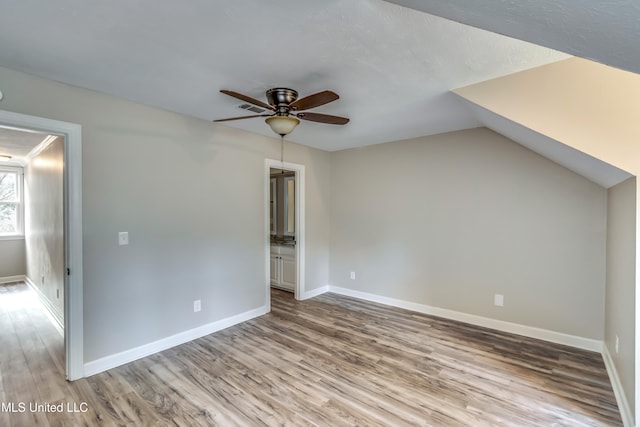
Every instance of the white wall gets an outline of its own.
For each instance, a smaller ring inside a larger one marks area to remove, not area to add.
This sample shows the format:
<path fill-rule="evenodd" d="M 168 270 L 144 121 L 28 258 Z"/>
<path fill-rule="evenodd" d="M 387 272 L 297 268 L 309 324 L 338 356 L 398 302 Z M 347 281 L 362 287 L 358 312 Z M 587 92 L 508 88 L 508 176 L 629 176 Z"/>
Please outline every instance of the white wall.
<path fill-rule="evenodd" d="M 604 339 L 604 305 L 606 217 L 606 190 L 487 129 L 474 129 L 429 137 L 331 153 L 331 228 L 330 285 L 597 340 Z M 494 293 L 504 294 L 505 306 L 501 308 L 493 306 Z M 349 280 L 349 271 L 356 271 L 356 281 Z"/>
<path fill-rule="evenodd" d="M 631 409 L 635 400 L 634 380 L 635 374 L 635 332 L 636 242 L 635 230 L 636 222 L 636 177 L 608 189 L 607 242 L 607 271 L 605 325 L 605 335 L 604 340 L 616 370 L 628 402 Z M 617 334 L 619 341 L 619 352 L 615 352 L 615 340 Z"/>
<path fill-rule="evenodd" d="M 10 278 L 16 276 L 22 276 L 26 274 L 25 242 L 21 237 L 20 239 L 0 240 L 0 279 L 5 278 Z"/>
<path fill-rule="evenodd" d="M 64 313 L 64 272 L 65 268 L 64 253 L 63 173 L 64 169 L 64 139 L 59 137 L 54 140 L 24 167 L 25 209 L 25 240 L 27 264 L 27 277 L 38 290 L 41 298 L 62 325 Z"/>
<path fill-rule="evenodd" d="M 301 164 L 305 165 L 306 196 L 305 203 L 306 218 L 305 227 L 306 232 L 305 255 L 306 262 L 305 281 L 305 291 L 309 292 L 321 287 L 326 287 L 329 281 L 330 207 L 331 190 L 330 185 L 331 180 L 330 153 L 309 148 L 296 144 L 285 145 L 285 161 Z M 279 159 L 279 151 L 277 156 L 271 155 L 270 158 Z"/>
<path fill-rule="evenodd" d="M 264 158 L 279 158 L 279 139 L 264 137 L 30 76 L 0 67 L 4 96 L 0 109 L 82 124 L 83 173 L 84 317 L 84 355 L 88 362 L 264 306 L 266 302 L 264 231 Z M 328 241 L 329 153 L 286 143 L 284 160 L 305 165 L 307 177 L 307 262 L 306 289 L 326 285 L 328 277 Z M 130 232 L 130 246 L 118 246 L 119 231 Z M 202 312 L 192 313 L 194 299 L 202 299 Z M 211 103 L 220 95 L 211 88 Z"/>

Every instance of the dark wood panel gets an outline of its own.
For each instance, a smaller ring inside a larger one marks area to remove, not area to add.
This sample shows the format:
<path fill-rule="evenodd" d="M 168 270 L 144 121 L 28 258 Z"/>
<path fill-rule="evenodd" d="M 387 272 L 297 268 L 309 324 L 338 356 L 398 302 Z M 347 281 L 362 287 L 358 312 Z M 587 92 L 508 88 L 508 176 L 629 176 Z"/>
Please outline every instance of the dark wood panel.
<path fill-rule="evenodd" d="M 250 426 L 254 425 L 329 426 L 366 425 L 414 426 L 618 426 L 622 424 L 604 364 L 599 354 L 327 293 L 305 302 L 295 301 L 290 293 L 272 289 L 272 313 L 95 376 L 71 383 L 64 381 L 62 337 L 53 329 L 37 304 L 17 304 L 30 292 L 24 284 L 0 286 L 0 403 L 46 403 L 72 405 L 86 404 L 87 412 L 67 413 L 0 413 L 0 425 L 107 425 Z"/>

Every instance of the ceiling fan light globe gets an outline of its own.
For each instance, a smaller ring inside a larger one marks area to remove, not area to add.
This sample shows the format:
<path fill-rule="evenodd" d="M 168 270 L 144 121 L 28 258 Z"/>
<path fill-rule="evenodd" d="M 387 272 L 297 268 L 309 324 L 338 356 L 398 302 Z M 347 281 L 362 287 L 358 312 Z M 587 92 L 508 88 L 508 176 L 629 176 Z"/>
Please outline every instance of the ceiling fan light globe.
<path fill-rule="evenodd" d="M 284 136 L 292 132 L 295 128 L 300 122 L 297 118 L 285 116 L 273 116 L 265 119 L 265 121 L 275 133 L 281 136 Z"/>

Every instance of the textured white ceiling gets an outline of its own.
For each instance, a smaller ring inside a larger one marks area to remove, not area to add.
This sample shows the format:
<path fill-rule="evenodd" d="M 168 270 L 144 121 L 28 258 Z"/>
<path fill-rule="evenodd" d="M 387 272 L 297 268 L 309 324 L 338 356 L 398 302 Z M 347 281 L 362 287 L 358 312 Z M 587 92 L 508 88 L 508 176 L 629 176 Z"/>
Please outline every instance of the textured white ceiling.
<path fill-rule="evenodd" d="M 0 157 L 0 165 L 21 165 L 30 151 L 40 144 L 48 135 L 35 132 L 28 132 L 0 127 L 0 155 L 4 154 L 8 154 L 12 156 L 11 160 Z"/>
<path fill-rule="evenodd" d="M 278 86 L 292 87 L 303 96 L 326 89 L 338 92 L 342 99 L 312 111 L 349 117 L 351 121 L 346 127 L 304 122 L 286 139 L 328 151 L 445 132 L 482 125 L 450 90 L 452 89 L 565 58 L 565 54 L 379 0 L 329 0 L 320 2 L 295 0 L 184 1 L 156 0 L 89 2 L 82 0 L 31 1 L 3 0 L 0 30 L 0 65 L 43 77 L 209 120 L 248 114 L 237 107 L 243 103 L 217 92 L 227 88 L 263 100 L 265 89 Z M 224 124 L 271 136 L 275 136 L 260 118 Z"/>
<path fill-rule="evenodd" d="M 392 3 L 412 8 L 491 31 L 552 48 L 577 56 L 640 74 L 640 56 L 637 51 L 640 44 L 640 3 L 636 0 L 539 0 L 532 1 L 512 0 L 450 0 L 446 1 L 422 0 L 388 0 Z"/>

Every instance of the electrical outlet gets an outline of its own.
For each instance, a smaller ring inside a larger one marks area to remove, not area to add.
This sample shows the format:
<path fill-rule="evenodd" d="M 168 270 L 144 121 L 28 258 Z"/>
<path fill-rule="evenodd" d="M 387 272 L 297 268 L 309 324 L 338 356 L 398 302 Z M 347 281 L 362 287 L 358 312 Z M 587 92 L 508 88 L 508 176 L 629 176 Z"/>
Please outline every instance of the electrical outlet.
<path fill-rule="evenodd" d="M 118 235 L 118 239 L 119 245 L 128 245 L 129 243 L 129 237 L 128 232 L 119 232 Z"/>
<path fill-rule="evenodd" d="M 351 271 L 353 272 L 350 272 L 350 278 L 351 280 L 355 280 L 356 279 L 355 272 Z"/>
<path fill-rule="evenodd" d="M 500 294 L 495 294 L 494 297 L 494 305 L 497 306 L 501 307 L 504 306 L 504 296 Z"/>
<path fill-rule="evenodd" d="M 193 310 L 194 312 L 198 312 L 201 311 L 201 300 L 194 300 L 193 305 Z"/>
<path fill-rule="evenodd" d="M 619 353 L 619 338 L 616 334 L 615 341 L 615 350 L 616 354 Z"/>
<path fill-rule="evenodd" d="M 60 289 L 56 289 L 56 298 L 59 299 L 60 297 Z"/>

